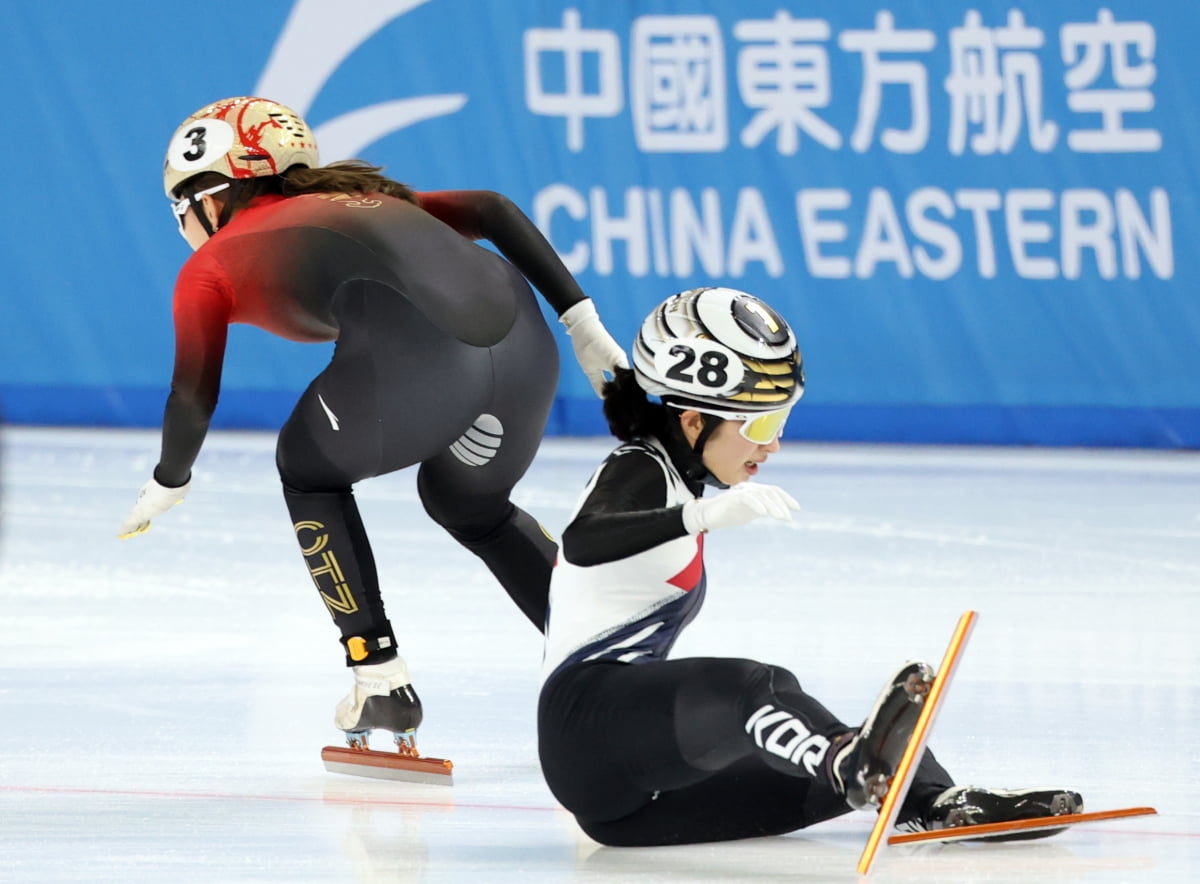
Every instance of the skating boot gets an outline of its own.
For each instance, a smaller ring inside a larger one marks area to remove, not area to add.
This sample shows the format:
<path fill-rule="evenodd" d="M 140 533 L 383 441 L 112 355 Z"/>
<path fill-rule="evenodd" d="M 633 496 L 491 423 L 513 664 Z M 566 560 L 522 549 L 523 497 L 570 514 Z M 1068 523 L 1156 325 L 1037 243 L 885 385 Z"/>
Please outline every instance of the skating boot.
<path fill-rule="evenodd" d="M 920 822 L 910 822 L 905 825 L 912 831 L 944 829 L 969 825 L 1015 821 L 1043 817 L 1082 813 L 1084 805 L 1081 795 L 1075 791 L 1048 789 L 1004 790 L 955 785 L 934 800 Z M 1064 828 L 1053 828 L 968 839 L 979 841 L 1004 841 L 1043 838 L 1062 832 Z"/>
<path fill-rule="evenodd" d="M 345 733 L 349 749 L 327 747 L 321 752 L 326 768 L 333 772 L 388 779 L 450 784 L 452 765 L 447 759 L 422 758 L 416 748 L 415 733 L 423 718 L 421 703 L 411 683 L 405 660 L 398 657 L 382 663 L 353 667 L 355 682 L 353 690 L 338 703 L 335 713 L 335 725 Z M 396 745 L 396 752 L 380 752 L 369 749 L 368 743 L 370 732 L 376 729 L 392 732 Z"/>
<path fill-rule="evenodd" d="M 398 656 L 394 659 L 377 664 L 352 667 L 355 679 L 354 689 L 338 703 L 335 713 L 335 725 L 346 733 L 348 743 L 353 747 L 360 743 L 365 748 L 370 730 L 383 729 L 394 733 L 397 743 L 415 744 L 415 732 L 423 718 L 422 707 L 411 682 L 405 661 Z"/>
<path fill-rule="evenodd" d="M 879 807 L 890 786 L 890 780 L 905 750 L 934 677 L 933 669 L 925 663 L 909 662 L 898 671 L 880 694 L 874 707 L 860 728 L 836 742 L 828 755 L 830 780 L 855 810 Z"/>

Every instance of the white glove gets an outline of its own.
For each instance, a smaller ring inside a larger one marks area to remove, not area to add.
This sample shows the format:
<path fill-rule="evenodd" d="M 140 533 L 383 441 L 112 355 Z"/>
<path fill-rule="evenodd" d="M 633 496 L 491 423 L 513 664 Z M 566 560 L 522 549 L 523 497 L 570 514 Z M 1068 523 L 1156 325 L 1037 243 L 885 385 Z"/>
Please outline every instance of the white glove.
<path fill-rule="evenodd" d="M 559 321 L 565 326 L 570 337 L 577 360 L 597 395 L 601 395 L 606 371 L 611 375 L 616 367 L 629 368 L 629 363 L 626 354 L 609 333 L 600 320 L 593 301 L 587 298 L 571 306 L 559 316 Z"/>
<path fill-rule="evenodd" d="M 121 525 L 118 536 L 123 540 L 144 533 L 149 529 L 151 520 L 182 501 L 189 490 L 190 480 L 181 487 L 167 488 L 151 478 L 141 489 L 132 510 Z"/>
<path fill-rule="evenodd" d="M 744 483 L 722 492 L 711 499 L 695 499 L 684 504 L 682 514 L 685 530 L 693 535 L 720 528 L 745 524 L 755 519 L 766 516 L 786 521 L 791 521 L 791 511 L 800 509 L 798 502 L 778 486 Z"/>

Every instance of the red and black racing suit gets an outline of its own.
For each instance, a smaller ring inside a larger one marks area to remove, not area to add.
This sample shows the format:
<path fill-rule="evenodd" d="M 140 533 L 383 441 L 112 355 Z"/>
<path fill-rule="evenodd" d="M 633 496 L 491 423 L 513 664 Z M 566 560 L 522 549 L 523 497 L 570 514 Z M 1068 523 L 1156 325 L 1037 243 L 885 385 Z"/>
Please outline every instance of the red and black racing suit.
<path fill-rule="evenodd" d="M 395 655 L 395 637 L 384 611 L 372 552 L 351 489 L 360 480 L 419 464 L 418 491 L 428 515 L 486 563 L 524 614 L 540 629 L 544 626 L 549 579 L 556 546 L 531 516 L 511 504 L 510 492 L 532 461 L 545 427 L 557 382 L 559 353 L 527 278 L 559 314 L 585 295 L 539 231 L 508 199 L 486 190 L 418 193 L 421 206 L 390 196 L 330 194 L 257 197 L 190 257 L 179 274 L 174 299 L 177 357 L 164 417 L 162 452 L 154 476 L 162 485 L 178 486 L 187 481 L 217 405 L 229 323 L 248 323 L 291 341 L 336 343 L 331 361 L 304 391 L 278 437 L 277 461 L 288 507 L 306 562 L 345 643 L 354 636 L 365 640 L 368 656 L 348 663 L 380 662 Z M 508 260 L 474 243 L 487 238 Z"/>

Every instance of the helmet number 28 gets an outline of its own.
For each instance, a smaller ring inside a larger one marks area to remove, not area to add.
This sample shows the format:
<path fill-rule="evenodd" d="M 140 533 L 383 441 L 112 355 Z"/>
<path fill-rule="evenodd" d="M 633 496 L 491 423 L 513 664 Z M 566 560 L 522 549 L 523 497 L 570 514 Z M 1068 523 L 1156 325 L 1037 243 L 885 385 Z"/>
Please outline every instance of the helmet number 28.
<path fill-rule="evenodd" d="M 705 395 L 717 394 L 735 388 L 742 378 L 743 368 L 740 360 L 726 348 L 715 342 L 701 339 L 696 339 L 683 343 L 675 343 L 666 353 L 670 364 L 662 366 L 663 373 L 677 389 Z"/>
<path fill-rule="evenodd" d="M 680 344 L 670 347 L 669 354 L 679 358 L 666 372 L 668 378 L 686 383 L 698 382 L 705 387 L 719 389 L 724 387 L 728 381 L 727 367 L 730 359 L 723 353 L 711 351 L 697 355 L 691 347 Z M 699 365 L 693 375 L 690 370 L 697 361 Z"/>

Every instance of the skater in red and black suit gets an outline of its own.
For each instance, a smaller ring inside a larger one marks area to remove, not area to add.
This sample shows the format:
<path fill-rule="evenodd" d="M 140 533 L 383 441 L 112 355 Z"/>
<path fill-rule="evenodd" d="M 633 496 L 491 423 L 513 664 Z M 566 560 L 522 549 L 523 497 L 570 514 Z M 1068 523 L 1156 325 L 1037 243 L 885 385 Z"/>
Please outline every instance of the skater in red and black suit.
<path fill-rule="evenodd" d="M 798 503 L 781 488 L 751 481 L 780 447 L 780 432 L 805 383 L 800 352 L 787 322 L 763 300 L 727 288 L 701 288 L 665 300 L 645 321 L 634 344 L 633 369 L 619 369 L 604 389 L 604 411 L 612 431 L 622 442 L 592 475 L 564 535 L 552 583 L 538 724 L 540 762 L 549 788 L 589 836 L 607 846 L 642 846 L 717 841 L 791 832 L 857 809 L 878 807 L 913 729 L 933 674 L 925 663 L 910 663 L 897 670 L 860 728 L 847 726 L 804 690 L 785 668 L 748 659 L 667 657 L 679 634 L 697 614 L 706 592 L 703 540 L 706 532 L 769 518 L 788 520 Z M 1080 795 L 1066 790 L 1004 791 L 955 786 L 947 771 L 926 751 L 897 820 L 912 829 L 1032 817 L 1083 809 Z M 722 489 L 709 500 L 702 497 L 706 485 Z"/>
<path fill-rule="evenodd" d="M 133 537 L 184 496 L 218 399 L 229 324 L 248 323 L 295 342 L 336 342 L 332 360 L 304 391 L 278 437 L 277 464 L 296 536 L 320 596 L 337 625 L 356 687 L 337 709 L 335 723 L 355 739 L 374 726 L 411 737 L 423 714 L 383 604 L 372 551 L 351 490 L 361 480 L 417 465 L 419 497 L 430 516 L 487 565 L 532 625 L 542 630 L 555 544 L 533 517 L 512 504 L 509 493 L 531 464 L 544 430 L 558 378 L 557 347 L 530 285 L 534 284 L 566 325 L 582 367 L 597 390 L 605 372 L 628 363 L 577 284 L 532 222 L 502 195 L 486 191 L 415 192 L 359 160 L 321 166 L 309 126 L 288 107 L 250 96 L 219 101 L 196 112 L 179 127 L 168 146 L 163 178 L 181 233 L 195 251 L 179 273 L 174 296 L 176 363 L 163 420 L 161 458 L 119 534 Z M 477 238 L 492 241 L 501 257 L 473 242 Z"/>

